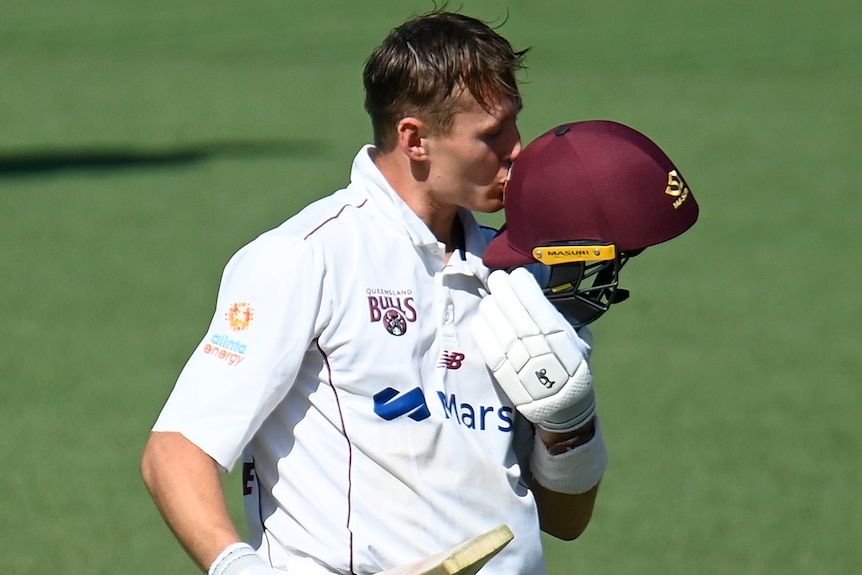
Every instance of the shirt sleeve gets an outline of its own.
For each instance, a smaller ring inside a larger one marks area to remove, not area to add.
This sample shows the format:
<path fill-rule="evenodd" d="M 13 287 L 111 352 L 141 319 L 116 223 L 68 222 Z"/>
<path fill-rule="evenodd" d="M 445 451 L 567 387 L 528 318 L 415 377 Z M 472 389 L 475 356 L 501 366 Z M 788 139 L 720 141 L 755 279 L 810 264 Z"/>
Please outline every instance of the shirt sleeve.
<path fill-rule="evenodd" d="M 321 258 L 316 256 L 309 242 L 273 231 L 259 237 L 234 255 L 225 268 L 219 290 L 216 309 L 207 333 L 189 358 L 154 426 L 152 431 L 175 431 L 183 434 L 227 470 L 231 469 L 245 446 L 266 418 L 284 398 L 292 386 L 305 353 L 324 323 L 320 319 L 324 272 Z"/>

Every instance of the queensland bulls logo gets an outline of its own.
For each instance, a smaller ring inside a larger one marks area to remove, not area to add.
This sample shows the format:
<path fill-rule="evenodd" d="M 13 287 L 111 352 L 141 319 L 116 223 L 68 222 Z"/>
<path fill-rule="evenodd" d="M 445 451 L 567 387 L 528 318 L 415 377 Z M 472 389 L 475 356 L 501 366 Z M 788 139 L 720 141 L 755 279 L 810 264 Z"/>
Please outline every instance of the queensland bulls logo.
<path fill-rule="evenodd" d="M 382 321 L 385 328 L 392 335 L 400 336 L 407 332 L 407 323 L 406 319 L 402 313 L 393 309 L 388 309 L 383 315 Z"/>
<path fill-rule="evenodd" d="M 367 288 L 366 292 L 369 308 L 370 322 L 381 323 L 388 333 L 397 336 L 403 336 L 407 331 L 408 325 L 416 321 L 417 315 L 411 290 L 392 290 Z"/>

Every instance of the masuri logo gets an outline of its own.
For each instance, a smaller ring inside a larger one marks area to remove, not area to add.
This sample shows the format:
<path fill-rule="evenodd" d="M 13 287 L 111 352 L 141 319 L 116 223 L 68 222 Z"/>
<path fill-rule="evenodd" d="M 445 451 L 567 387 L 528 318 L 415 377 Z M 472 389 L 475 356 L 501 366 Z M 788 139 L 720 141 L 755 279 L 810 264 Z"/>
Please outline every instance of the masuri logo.
<path fill-rule="evenodd" d="M 675 170 L 671 170 L 668 174 L 667 185 L 665 191 L 666 194 L 674 198 L 673 206 L 676 210 L 683 204 L 688 197 L 690 193 L 688 186 L 680 174 Z"/>

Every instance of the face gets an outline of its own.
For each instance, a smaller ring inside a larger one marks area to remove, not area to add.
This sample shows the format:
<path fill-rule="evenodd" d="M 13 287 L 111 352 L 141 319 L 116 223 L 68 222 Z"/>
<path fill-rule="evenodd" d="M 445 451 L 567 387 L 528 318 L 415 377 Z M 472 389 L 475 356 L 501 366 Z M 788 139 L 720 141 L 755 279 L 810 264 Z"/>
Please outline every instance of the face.
<path fill-rule="evenodd" d="M 457 112 L 448 133 L 431 135 L 423 138 L 423 144 L 428 154 L 428 181 L 431 201 L 441 208 L 462 207 L 475 211 L 488 213 L 500 210 L 503 206 L 503 192 L 510 165 L 521 151 L 521 140 L 516 121 L 521 107 L 520 102 L 505 101 L 489 112 L 483 109 L 468 93 L 461 111 Z"/>

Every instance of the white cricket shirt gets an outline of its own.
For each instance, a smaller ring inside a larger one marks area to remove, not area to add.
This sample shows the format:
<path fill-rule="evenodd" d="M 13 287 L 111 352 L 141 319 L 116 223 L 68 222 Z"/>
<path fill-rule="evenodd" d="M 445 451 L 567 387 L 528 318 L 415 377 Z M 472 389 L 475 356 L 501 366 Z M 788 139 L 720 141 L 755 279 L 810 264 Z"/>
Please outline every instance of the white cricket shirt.
<path fill-rule="evenodd" d="M 532 446 L 532 432 L 491 378 L 468 327 L 477 308 L 488 272 L 480 260 L 487 241 L 470 212 L 461 210 L 467 250 L 457 250 L 445 264 L 445 248 L 393 190 L 371 160 L 365 146 L 353 162 L 350 186 L 310 205 L 277 228 L 261 235 L 235 254 L 225 268 L 212 324 L 183 370 L 153 430 L 180 432 L 229 470 L 242 457 L 244 498 L 253 541 L 262 557 L 295 574 L 350 573 L 368 575 L 430 555 L 506 522 L 516 538 L 482 570 L 484 575 L 542 575 L 546 574 L 535 502 L 521 478 L 521 465 Z"/>

